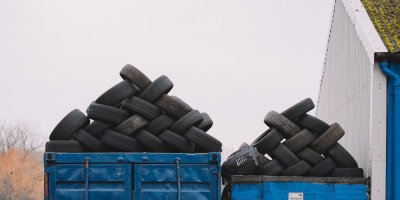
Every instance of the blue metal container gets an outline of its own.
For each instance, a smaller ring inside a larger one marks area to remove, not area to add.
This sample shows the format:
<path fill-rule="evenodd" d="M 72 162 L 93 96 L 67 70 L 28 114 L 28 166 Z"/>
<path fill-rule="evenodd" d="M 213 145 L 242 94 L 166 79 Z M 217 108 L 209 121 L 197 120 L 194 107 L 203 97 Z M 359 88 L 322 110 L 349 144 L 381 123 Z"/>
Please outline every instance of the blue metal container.
<path fill-rule="evenodd" d="M 44 154 L 45 190 L 44 199 L 55 199 L 59 200 L 66 199 L 91 199 L 95 200 L 108 199 L 195 199 L 220 199 L 221 191 L 220 160 L 221 160 L 220 153 L 189 154 L 177 153 L 56 153 L 48 152 Z"/>
<path fill-rule="evenodd" d="M 323 177 L 298 177 L 268 176 L 232 176 L 232 186 L 230 195 L 232 200 L 311 200 L 368 200 L 367 191 L 367 179 L 363 178 L 345 178 Z"/>

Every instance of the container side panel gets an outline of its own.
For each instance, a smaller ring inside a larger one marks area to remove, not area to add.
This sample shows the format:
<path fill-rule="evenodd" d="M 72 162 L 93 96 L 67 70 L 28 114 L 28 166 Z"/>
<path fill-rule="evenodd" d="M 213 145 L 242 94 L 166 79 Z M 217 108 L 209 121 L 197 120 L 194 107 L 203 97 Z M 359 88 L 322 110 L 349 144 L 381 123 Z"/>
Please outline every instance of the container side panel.
<path fill-rule="evenodd" d="M 244 183 L 240 184 L 233 184 L 231 190 L 231 196 L 232 200 L 240 200 L 244 199 L 253 200 L 259 200 L 263 199 L 263 184 L 261 183 Z"/>
<path fill-rule="evenodd" d="M 308 183 L 300 182 L 264 182 L 264 199 L 266 200 L 285 199 L 289 199 L 289 193 L 301 193 L 304 199 L 321 200 L 334 200 L 334 185 L 332 184 Z"/>
<path fill-rule="evenodd" d="M 353 184 L 335 184 L 335 200 L 367 200 L 367 186 L 365 185 L 357 184 L 351 185 Z"/>
<path fill-rule="evenodd" d="M 84 199 L 87 191 L 89 199 L 131 199 L 132 194 L 131 189 L 131 181 L 132 183 L 131 174 L 132 169 L 131 164 L 97 164 L 89 165 L 88 174 L 86 174 L 85 166 L 82 164 L 52 164 L 47 168 L 51 168 L 52 173 L 49 173 L 50 185 L 49 183 L 50 199 Z M 85 192 L 85 186 L 86 178 L 88 181 L 88 190 Z"/>
<path fill-rule="evenodd" d="M 138 199 L 178 199 L 178 194 L 180 191 L 181 199 L 220 199 L 220 191 L 218 185 L 221 184 L 219 173 L 212 173 L 218 171 L 218 165 L 214 164 L 181 164 L 179 174 L 181 180 L 178 180 L 177 173 L 177 165 L 169 164 L 137 164 L 134 166 L 135 172 L 134 196 Z M 180 181 L 179 186 L 178 181 Z"/>

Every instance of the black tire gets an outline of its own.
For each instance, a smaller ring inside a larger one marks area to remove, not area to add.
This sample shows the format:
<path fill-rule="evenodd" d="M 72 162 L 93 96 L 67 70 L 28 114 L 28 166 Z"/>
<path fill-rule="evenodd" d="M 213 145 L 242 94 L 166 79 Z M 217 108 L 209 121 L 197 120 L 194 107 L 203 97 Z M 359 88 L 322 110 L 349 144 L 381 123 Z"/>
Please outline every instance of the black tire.
<path fill-rule="evenodd" d="M 137 97 L 134 96 L 130 98 L 123 101 L 121 107 L 124 109 L 134 113 L 138 114 L 143 117 L 150 121 L 154 120 L 156 118 L 162 114 L 161 110 L 153 104 L 146 101 Z"/>
<path fill-rule="evenodd" d="M 101 104 L 112 106 L 114 107 L 120 104 L 123 100 L 128 98 L 139 93 L 140 91 L 134 87 L 130 81 L 128 80 L 124 80 L 111 88 L 98 97 L 95 102 Z"/>
<path fill-rule="evenodd" d="M 310 98 L 307 98 L 303 100 L 292 106 L 286 110 L 281 113 L 283 116 L 292 121 L 305 114 L 314 108 L 314 104 Z M 254 144 L 258 143 L 261 139 L 265 137 L 266 133 L 265 131 L 264 133 L 257 138 L 256 139 L 256 140 L 251 143 L 254 147 Z"/>
<path fill-rule="evenodd" d="M 304 149 L 300 151 L 296 154 L 300 159 L 304 160 L 313 166 L 315 166 L 322 162 L 325 158 L 320 154 L 308 148 L 304 148 Z"/>
<path fill-rule="evenodd" d="M 339 124 L 335 123 L 331 125 L 330 128 L 317 138 L 310 146 L 310 148 L 317 152 L 321 154 L 324 153 L 336 143 L 345 133 L 343 129 L 341 128 Z"/>
<path fill-rule="evenodd" d="M 306 129 L 303 129 L 303 130 L 289 139 L 283 142 L 282 144 L 286 146 L 288 149 L 294 153 L 295 153 L 303 149 L 313 142 L 316 138 L 316 136 L 312 133 Z"/>
<path fill-rule="evenodd" d="M 139 97 L 151 103 L 153 103 L 157 101 L 163 94 L 168 94 L 169 91 L 173 88 L 173 84 L 167 76 L 163 75 L 158 78 L 139 94 L 138 97 Z"/>
<path fill-rule="evenodd" d="M 305 114 L 309 111 L 313 109 L 315 106 L 313 102 L 310 98 L 307 98 L 297 103 L 281 113 L 284 116 L 288 119 L 293 121 L 294 120 L 300 117 Z"/>
<path fill-rule="evenodd" d="M 258 151 L 262 154 L 270 153 L 271 151 L 277 147 L 284 138 L 283 136 L 277 129 L 273 128 L 271 129 L 269 129 L 262 134 L 263 137 L 254 144 L 252 146 L 256 147 Z"/>
<path fill-rule="evenodd" d="M 266 164 L 258 168 L 258 173 L 261 175 L 276 176 L 282 173 L 285 169 L 284 165 L 277 160 L 278 159 L 274 159 L 272 160 Z"/>
<path fill-rule="evenodd" d="M 162 132 L 170 127 L 175 123 L 175 119 L 170 116 L 169 115 L 164 113 L 149 123 L 145 128 L 146 130 L 156 136 L 157 136 Z"/>
<path fill-rule="evenodd" d="M 206 132 L 213 126 L 213 122 L 211 118 L 207 113 L 203 112 L 202 114 L 201 112 L 201 115 L 203 119 L 200 125 L 197 126 L 197 127 L 205 132 Z"/>
<path fill-rule="evenodd" d="M 65 116 L 56 126 L 51 133 L 49 137 L 50 141 L 57 140 L 67 140 L 71 138 L 73 134 L 81 128 L 87 126 L 90 122 L 90 121 L 86 115 L 79 110 L 78 109 L 74 109 Z"/>
<path fill-rule="evenodd" d="M 221 200 L 231 200 L 231 183 L 227 183 L 224 187 L 222 194 Z"/>
<path fill-rule="evenodd" d="M 125 152 L 139 152 L 142 150 L 141 145 L 136 139 L 119 133 L 111 130 L 106 130 L 103 134 L 100 140 L 102 143 L 115 149 L 118 150 Z"/>
<path fill-rule="evenodd" d="M 258 166 L 256 167 L 260 167 L 268 163 L 269 162 L 271 161 L 266 157 L 260 153 L 258 151 L 257 158 Z"/>
<path fill-rule="evenodd" d="M 182 153 L 191 153 L 193 152 L 195 148 L 195 144 L 191 142 L 190 142 L 183 137 L 171 131 L 167 130 L 165 130 L 158 136 L 163 142 L 164 143 Z"/>
<path fill-rule="evenodd" d="M 320 135 L 322 134 L 329 129 L 330 125 L 321 120 L 317 118 L 307 114 L 306 114 L 301 117 L 295 122 L 298 126 L 304 129 L 307 129 L 316 133 Z"/>
<path fill-rule="evenodd" d="M 127 79 L 133 83 L 142 91 L 146 89 L 152 82 L 149 78 L 138 69 L 135 67 L 129 64 L 127 64 L 122 68 L 120 72 L 120 76 L 124 79 Z"/>
<path fill-rule="evenodd" d="M 301 131 L 300 127 L 299 127 L 294 123 L 279 113 L 274 111 L 269 111 L 271 112 L 268 112 L 264 119 L 264 123 L 269 126 L 269 127 L 278 129 L 284 136 L 287 139 L 295 135 Z"/>
<path fill-rule="evenodd" d="M 192 126 L 193 127 L 189 128 L 183 136 L 184 137 L 191 142 L 192 142 L 201 149 L 205 150 L 209 152 L 221 152 L 222 143 L 220 141 L 208 134 L 203 131 L 202 130 Z"/>
<path fill-rule="evenodd" d="M 315 166 L 309 171 L 308 176 L 317 177 L 324 177 L 328 175 L 336 168 L 336 164 L 332 158 L 328 157 L 329 158 L 325 158 L 322 162 Z"/>
<path fill-rule="evenodd" d="M 361 168 L 335 168 L 330 175 L 332 177 L 351 177 L 355 178 L 357 177 L 364 178 L 364 170 Z"/>
<path fill-rule="evenodd" d="M 129 118 L 131 115 L 128 111 L 110 106 L 99 104 L 92 102 L 87 109 L 87 113 L 89 118 L 95 120 L 97 120 L 115 125 L 119 124 Z"/>
<path fill-rule="evenodd" d="M 168 114 L 172 116 L 177 119 L 181 118 L 183 116 L 189 112 L 193 110 L 190 106 L 181 100 L 177 97 L 173 96 L 171 96 L 164 94 L 166 95 L 162 95 L 156 102 L 155 105 Z"/>
<path fill-rule="evenodd" d="M 79 142 L 84 146 L 90 150 L 96 152 L 105 152 L 110 151 L 110 148 L 107 147 L 103 144 L 97 139 L 93 136 L 86 132 L 85 130 L 81 129 L 73 135 L 73 138 Z"/>
<path fill-rule="evenodd" d="M 97 138 L 100 138 L 103 132 L 108 129 L 111 129 L 114 125 L 107 123 L 99 121 L 92 121 L 89 125 L 84 128 L 84 130 L 92 135 Z"/>
<path fill-rule="evenodd" d="M 198 126 L 202 122 L 203 118 L 199 111 L 197 110 L 193 110 L 183 116 L 174 123 L 170 128 L 170 130 L 180 135 L 182 135 L 192 126 Z"/>
<path fill-rule="evenodd" d="M 124 121 L 115 127 L 113 130 L 119 133 L 126 135 L 131 135 L 133 134 L 144 127 L 148 124 L 148 121 L 138 115 L 133 115 L 133 116 Z"/>
<path fill-rule="evenodd" d="M 341 145 L 339 143 L 335 143 L 327 152 L 326 155 L 332 157 L 335 161 L 337 163 L 338 167 L 345 168 L 358 168 L 358 165 L 356 161 L 352 155 Z"/>
<path fill-rule="evenodd" d="M 77 141 L 67 140 L 59 140 L 55 141 L 50 141 L 46 142 L 45 147 L 45 152 L 88 152 L 88 150 L 82 145 Z"/>
<path fill-rule="evenodd" d="M 281 176 L 302 176 L 306 174 L 310 171 L 312 167 L 306 162 L 306 161 L 302 160 L 292 166 L 288 168 L 281 173 Z"/>
<path fill-rule="evenodd" d="M 272 155 L 280 161 L 287 167 L 290 167 L 300 161 L 300 159 L 292 152 L 285 146 L 283 144 L 279 144 L 271 153 L 271 155 Z"/>
<path fill-rule="evenodd" d="M 226 160 L 221 167 L 221 176 L 222 176 L 224 180 L 228 181 L 232 180 L 230 179 L 232 175 L 239 175 L 239 174 L 235 166 L 230 166 L 226 165 Z"/>
<path fill-rule="evenodd" d="M 158 138 L 152 134 L 147 131 L 143 129 L 141 130 L 135 134 L 136 139 L 141 143 L 150 149 L 155 152 L 173 152 L 173 149 L 165 144 Z"/>

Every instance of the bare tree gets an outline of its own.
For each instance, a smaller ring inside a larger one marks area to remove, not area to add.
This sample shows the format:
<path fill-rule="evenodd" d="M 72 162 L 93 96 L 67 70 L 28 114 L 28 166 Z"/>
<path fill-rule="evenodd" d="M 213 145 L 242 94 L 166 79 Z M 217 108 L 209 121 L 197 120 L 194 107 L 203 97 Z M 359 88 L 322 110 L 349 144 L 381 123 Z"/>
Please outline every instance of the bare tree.
<path fill-rule="evenodd" d="M 12 149 L 18 148 L 22 150 L 26 153 L 31 152 L 43 146 L 43 140 L 38 136 L 37 129 L 32 123 L 24 120 L 17 120 L 11 123 L 6 123 L 6 120 L 5 120 L 0 130 L 0 152 L 6 152 Z"/>

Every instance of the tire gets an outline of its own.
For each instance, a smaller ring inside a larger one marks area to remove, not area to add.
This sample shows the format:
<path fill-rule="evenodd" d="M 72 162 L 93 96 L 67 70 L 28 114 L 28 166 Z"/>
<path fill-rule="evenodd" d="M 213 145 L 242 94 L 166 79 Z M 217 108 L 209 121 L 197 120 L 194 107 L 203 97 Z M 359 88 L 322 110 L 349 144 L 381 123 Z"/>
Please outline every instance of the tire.
<path fill-rule="evenodd" d="M 221 200 L 231 200 L 231 183 L 227 183 L 224 187 L 222 194 Z"/>
<path fill-rule="evenodd" d="M 173 84 L 167 76 L 163 75 L 158 78 L 139 94 L 138 97 L 143 99 L 151 103 L 153 103 L 157 101 L 163 94 L 168 94 L 169 91 L 173 88 Z"/>
<path fill-rule="evenodd" d="M 88 150 L 82 145 L 77 141 L 65 140 L 59 140 L 55 141 L 50 141 L 46 142 L 45 147 L 45 152 L 88 152 Z"/>
<path fill-rule="evenodd" d="M 345 132 L 344 131 L 340 126 L 339 124 L 335 123 L 333 124 L 332 124 L 330 128 L 317 138 L 310 146 L 310 148 L 317 152 L 321 154 L 324 153 L 330 148 L 343 136 Z"/>
<path fill-rule="evenodd" d="M 183 153 L 191 153 L 193 152 L 195 148 L 195 144 L 188 141 L 183 137 L 171 131 L 167 130 L 165 130 L 158 136 L 163 142 L 164 143 L 173 148 L 177 150 L 178 152 Z"/>
<path fill-rule="evenodd" d="M 102 143 L 115 149 L 118 150 L 125 152 L 139 152 L 142 150 L 141 146 L 138 141 L 134 138 L 127 136 L 111 130 L 106 130 L 100 139 Z"/>
<path fill-rule="evenodd" d="M 157 136 L 165 130 L 169 128 L 175 123 L 175 119 L 170 116 L 169 115 L 164 113 L 149 123 L 145 128 L 146 130 L 156 136 Z"/>
<path fill-rule="evenodd" d="M 353 178 L 357 177 L 364 178 L 364 170 L 361 168 L 335 168 L 330 175 L 332 177 L 353 177 Z"/>
<path fill-rule="evenodd" d="M 283 163 L 286 167 L 290 167 L 300 161 L 300 159 L 292 152 L 285 146 L 283 144 L 279 144 L 271 153 L 273 156 Z"/>
<path fill-rule="evenodd" d="M 166 145 L 158 138 L 147 131 L 143 129 L 141 130 L 135 134 L 136 139 L 141 143 L 150 149 L 155 152 L 173 152 L 173 149 Z"/>
<path fill-rule="evenodd" d="M 277 160 L 278 159 L 274 159 L 259 168 L 258 169 L 258 173 L 261 175 L 276 176 L 282 173 L 285 169 L 284 165 Z"/>
<path fill-rule="evenodd" d="M 73 135 L 73 138 L 79 142 L 84 146 L 90 150 L 94 152 L 106 152 L 111 150 L 108 148 L 97 139 L 82 129 L 81 129 Z"/>
<path fill-rule="evenodd" d="M 305 114 L 309 111 L 313 109 L 315 106 L 313 102 L 310 98 L 307 98 L 297 103 L 281 113 L 284 116 L 288 119 L 293 121 L 298 118 Z"/>
<path fill-rule="evenodd" d="M 264 155 L 268 153 L 269 154 L 272 150 L 276 148 L 284 138 L 282 134 L 277 130 L 274 128 L 270 129 L 269 129 L 262 134 L 263 137 L 253 145 L 252 146 L 256 147 L 259 152 Z"/>
<path fill-rule="evenodd" d="M 284 136 L 287 139 L 295 135 L 301 131 L 300 127 L 299 127 L 291 121 L 279 113 L 278 113 L 274 111 L 269 111 L 271 112 L 268 112 L 264 119 L 264 123 L 269 126 L 269 127 L 278 129 Z"/>
<path fill-rule="evenodd" d="M 98 97 L 95 102 L 99 104 L 107 105 L 115 107 L 116 106 L 120 104 L 123 100 L 128 98 L 139 93 L 140 91 L 134 87 L 130 81 L 126 80 L 119 83 L 108 90 Z"/>
<path fill-rule="evenodd" d="M 201 149 L 205 150 L 209 152 L 221 152 L 222 143 L 218 140 L 210 135 L 201 130 L 197 128 L 192 126 L 193 127 L 189 128 L 183 136 L 184 137 L 191 142 L 192 142 Z"/>
<path fill-rule="evenodd" d="M 56 126 L 51 133 L 49 137 L 50 142 L 51 141 L 58 140 L 67 140 L 71 138 L 73 134 L 81 128 L 87 126 L 90 122 L 87 116 L 79 110 L 78 109 L 74 109 L 65 116 Z"/>
<path fill-rule="evenodd" d="M 156 118 L 162 114 L 161 110 L 153 104 L 146 101 L 137 97 L 134 96 L 130 98 L 123 101 L 121 107 L 124 109 L 137 114 L 141 116 L 150 121 L 154 120 Z"/>
<path fill-rule="evenodd" d="M 170 130 L 180 135 L 183 135 L 190 127 L 195 126 L 195 127 L 201 124 L 203 118 L 199 111 L 197 110 L 193 110 L 191 111 L 176 121 L 170 128 Z"/>
<path fill-rule="evenodd" d="M 130 81 L 136 85 L 141 91 L 145 90 L 152 82 L 149 78 L 138 69 L 135 67 L 129 64 L 127 64 L 122 68 L 120 72 L 120 76 L 124 79 L 126 79 Z"/>
<path fill-rule="evenodd" d="M 100 138 L 103 132 L 108 129 L 110 129 L 114 126 L 111 124 L 99 121 L 92 121 L 89 125 L 84 128 L 85 131 L 97 138 Z"/>
<path fill-rule="evenodd" d="M 177 119 L 178 119 L 185 115 L 189 112 L 193 110 L 190 106 L 181 100 L 177 97 L 173 96 L 171 96 L 164 94 L 166 95 L 162 95 L 156 102 L 155 105 L 162 110 L 171 116 Z"/>
<path fill-rule="evenodd" d="M 230 179 L 232 175 L 237 175 L 239 174 L 236 168 L 234 167 L 236 166 L 228 166 L 224 164 L 226 164 L 226 160 L 221 167 L 221 176 L 222 176 L 224 180 L 228 181 L 232 180 Z"/>
<path fill-rule="evenodd" d="M 292 121 L 307 113 L 307 112 L 311 110 L 315 107 L 314 104 L 310 98 L 307 98 L 303 100 L 292 106 L 286 110 L 281 113 L 283 116 Z M 259 136 L 256 140 L 251 143 L 254 147 L 254 144 L 258 143 L 266 134 L 266 132 L 263 133 L 263 134 Z"/>
<path fill-rule="evenodd" d="M 294 165 L 288 168 L 281 173 L 281 176 L 302 176 L 306 174 L 310 171 L 312 167 L 306 162 L 306 161 L 302 160 L 300 161 Z"/>
<path fill-rule="evenodd" d="M 303 149 L 313 142 L 316 138 L 316 136 L 312 133 L 306 129 L 303 129 L 303 130 L 289 139 L 283 142 L 282 144 L 286 146 L 288 149 L 294 153 L 296 153 Z"/>
<path fill-rule="evenodd" d="M 257 157 L 258 167 L 260 167 L 268 163 L 269 162 L 271 161 L 266 157 L 260 153 L 258 151 Z"/>
<path fill-rule="evenodd" d="M 203 119 L 200 125 L 199 125 L 196 127 L 204 131 L 205 132 L 206 132 L 213 126 L 213 122 L 211 118 L 207 113 L 203 112 L 202 114 L 201 112 L 201 115 Z"/>
<path fill-rule="evenodd" d="M 131 135 L 133 134 L 144 127 L 148 124 L 148 121 L 147 121 L 138 115 L 133 115 L 133 116 L 124 121 L 115 127 L 113 130 L 119 133 L 126 135 Z"/>
<path fill-rule="evenodd" d="M 129 118 L 131 115 L 128 111 L 110 106 L 99 104 L 92 102 L 89 106 L 86 112 L 87 112 L 89 118 L 94 120 L 98 120 L 103 122 L 108 123 L 115 125 L 119 124 Z"/>
<path fill-rule="evenodd" d="M 325 158 L 324 161 L 323 161 L 314 167 L 309 171 L 308 176 L 317 177 L 324 177 L 328 175 L 336 168 L 336 164 L 332 158 L 328 157 L 329 158 Z"/>
<path fill-rule="evenodd" d="M 313 166 L 315 166 L 322 162 L 325 158 L 320 154 L 308 148 L 304 148 L 304 149 L 300 151 L 296 154 L 300 159 L 304 160 Z"/>
<path fill-rule="evenodd" d="M 339 143 L 335 143 L 328 151 L 326 154 L 334 159 L 338 166 L 338 167 L 345 168 L 358 168 L 358 165 L 356 161 L 352 155 L 341 145 Z"/>
<path fill-rule="evenodd" d="M 317 118 L 307 114 L 306 114 L 301 117 L 295 122 L 298 126 L 304 129 L 307 129 L 316 133 L 320 135 L 322 134 L 329 129 L 330 125 L 321 120 Z"/>

